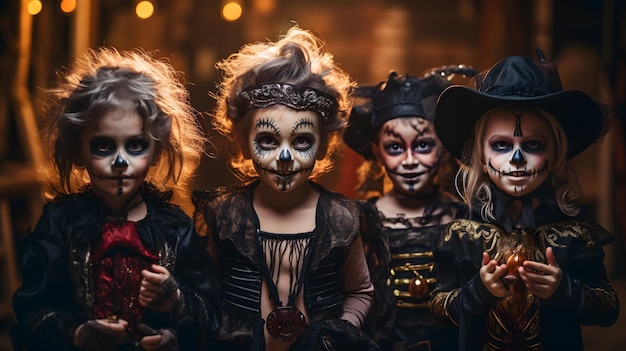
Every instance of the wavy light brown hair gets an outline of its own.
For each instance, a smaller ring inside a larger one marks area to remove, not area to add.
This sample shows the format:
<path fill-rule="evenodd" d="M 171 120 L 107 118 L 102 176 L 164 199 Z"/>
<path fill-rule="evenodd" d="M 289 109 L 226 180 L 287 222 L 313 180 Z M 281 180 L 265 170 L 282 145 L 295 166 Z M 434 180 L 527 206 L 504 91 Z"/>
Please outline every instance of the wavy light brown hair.
<path fill-rule="evenodd" d="M 128 51 L 119 51 L 113 48 L 101 48 L 96 50 L 91 50 L 73 65 L 50 92 L 52 103 L 44 133 L 48 141 L 48 152 L 53 166 L 42 172 L 42 180 L 47 189 L 45 194 L 49 197 L 75 192 L 89 183 L 89 178 L 79 156 L 82 135 L 87 127 L 97 122 L 100 117 L 112 110 L 125 110 L 137 112 L 143 121 L 143 127 L 147 137 L 155 140 L 156 160 L 146 179 L 162 191 L 175 189 L 186 193 L 185 186 L 193 175 L 200 163 L 206 140 L 198 120 L 199 115 L 190 105 L 188 92 L 182 83 L 180 75 L 167 60 L 155 58 L 150 54 L 140 50 Z"/>
<path fill-rule="evenodd" d="M 547 181 L 552 185 L 556 193 L 556 200 L 560 209 L 569 216 L 573 216 L 579 213 L 580 207 L 577 201 L 582 196 L 582 191 L 578 183 L 575 170 L 567 158 L 567 137 L 555 118 L 544 110 L 527 105 L 512 104 L 499 107 L 486 112 L 477 122 L 474 128 L 473 140 L 468 145 L 472 150 L 465 150 L 467 155 L 471 155 L 470 162 L 461 166 L 457 174 L 458 191 L 466 204 L 470 205 L 476 200 L 481 207 L 481 216 L 484 220 L 495 219 L 493 205 L 493 195 L 488 185 L 491 181 L 488 175 L 483 172 L 483 158 L 484 150 L 483 141 L 487 117 L 490 113 L 499 109 L 514 109 L 522 107 L 526 109 L 531 109 L 548 122 L 554 141 L 555 161 L 552 165 Z"/>
<path fill-rule="evenodd" d="M 235 148 L 231 154 L 230 165 L 234 173 L 242 180 L 250 180 L 258 177 L 251 160 L 244 156 L 249 146 L 248 134 L 251 121 L 250 117 L 256 109 L 245 110 L 235 103 L 239 94 L 247 88 L 270 83 L 279 83 L 310 87 L 336 99 L 338 108 L 326 118 L 319 118 L 320 123 L 321 145 L 327 146 L 325 158 L 317 161 L 310 178 L 314 178 L 332 169 L 333 163 L 332 156 L 340 146 L 339 138 L 347 123 L 348 112 L 351 108 L 351 102 L 348 96 L 354 84 L 350 77 L 335 63 L 332 54 L 322 51 L 323 42 L 310 32 L 294 26 L 275 42 L 245 44 L 238 52 L 215 64 L 222 76 L 216 96 L 217 106 L 213 116 L 213 126 L 220 133 L 233 142 Z"/>

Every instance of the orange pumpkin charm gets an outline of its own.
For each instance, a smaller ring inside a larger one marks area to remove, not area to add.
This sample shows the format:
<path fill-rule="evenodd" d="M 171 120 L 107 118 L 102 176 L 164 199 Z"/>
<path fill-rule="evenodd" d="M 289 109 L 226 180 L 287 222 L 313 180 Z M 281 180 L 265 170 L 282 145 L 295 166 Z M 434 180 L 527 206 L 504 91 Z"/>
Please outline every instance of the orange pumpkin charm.
<path fill-rule="evenodd" d="M 506 270 L 508 275 L 518 275 L 517 267 L 522 266 L 522 265 L 526 258 L 524 254 L 520 249 L 509 256 L 506 263 Z"/>
<path fill-rule="evenodd" d="M 411 295 L 415 297 L 422 298 L 428 296 L 429 292 L 429 286 L 427 281 L 424 277 L 420 275 L 419 277 L 412 278 L 409 284 L 408 290 Z"/>

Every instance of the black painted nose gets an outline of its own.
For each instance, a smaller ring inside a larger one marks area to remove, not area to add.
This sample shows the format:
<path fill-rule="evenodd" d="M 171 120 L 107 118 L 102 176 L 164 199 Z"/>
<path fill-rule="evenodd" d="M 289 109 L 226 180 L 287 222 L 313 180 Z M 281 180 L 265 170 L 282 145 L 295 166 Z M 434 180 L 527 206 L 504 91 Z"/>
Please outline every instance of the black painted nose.
<path fill-rule="evenodd" d="M 116 168 L 124 168 L 128 167 L 128 161 L 121 156 L 119 153 L 114 161 L 113 166 Z"/>
<path fill-rule="evenodd" d="M 279 156 L 279 160 L 282 162 L 290 162 L 292 159 L 292 157 L 289 151 L 290 150 L 284 149 L 280 152 Z"/>
<path fill-rule="evenodd" d="M 526 162 L 525 158 L 521 152 L 520 149 L 517 149 L 512 157 L 512 163 L 517 165 L 522 164 Z"/>

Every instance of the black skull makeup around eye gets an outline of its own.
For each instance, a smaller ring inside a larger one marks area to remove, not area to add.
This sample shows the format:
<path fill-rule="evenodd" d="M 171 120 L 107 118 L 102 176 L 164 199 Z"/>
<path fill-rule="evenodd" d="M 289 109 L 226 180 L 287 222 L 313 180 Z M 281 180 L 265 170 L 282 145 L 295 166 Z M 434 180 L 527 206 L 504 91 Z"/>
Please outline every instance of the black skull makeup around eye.
<path fill-rule="evenodd" d="M 104 157 L 112 155 L 116 152 L 115 143 L 111 139 L 104 137 L 96 137 L 91 139 L 89 143 L 90 151 L 91 155 L 99 157 Z"/>
<path fill-rule="evenodd" d="M 148 149 L 150 144 L 149 143 L 149 142 L 143 139 L 134 139 L 132 140 L 131 140 L 126 144 L 125 149 L 128 153 L 128 154 L 136 156 L 144 154 Z"/>

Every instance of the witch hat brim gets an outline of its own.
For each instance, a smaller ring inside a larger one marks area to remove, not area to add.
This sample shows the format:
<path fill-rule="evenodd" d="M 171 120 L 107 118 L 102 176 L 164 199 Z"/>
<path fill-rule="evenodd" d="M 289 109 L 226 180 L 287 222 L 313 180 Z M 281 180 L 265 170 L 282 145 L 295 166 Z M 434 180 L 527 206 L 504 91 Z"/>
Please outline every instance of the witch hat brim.
<path fill-rule="evenodd" d="M 551 114 L 561 126 L 568 139 L 568 158 L 574 157 L 591 145 L 602 135 L 605 125 L 605 112 L 595 101 L 583 92 L 575 90 L 563 90 L 537 96 L 505 95 L 492 94 L 464 86 L 455 85 L 444 90 L 438 99 L 435 114 L 434 127 L 441 141 L 451 154 L 464 163 L 468 163 L 468 155 L 464 155 L 466 144 L 473 137 L 474 127 L 479 118 L 492 109 L 512 104 L 523 104 L 542 109 Z"/>

